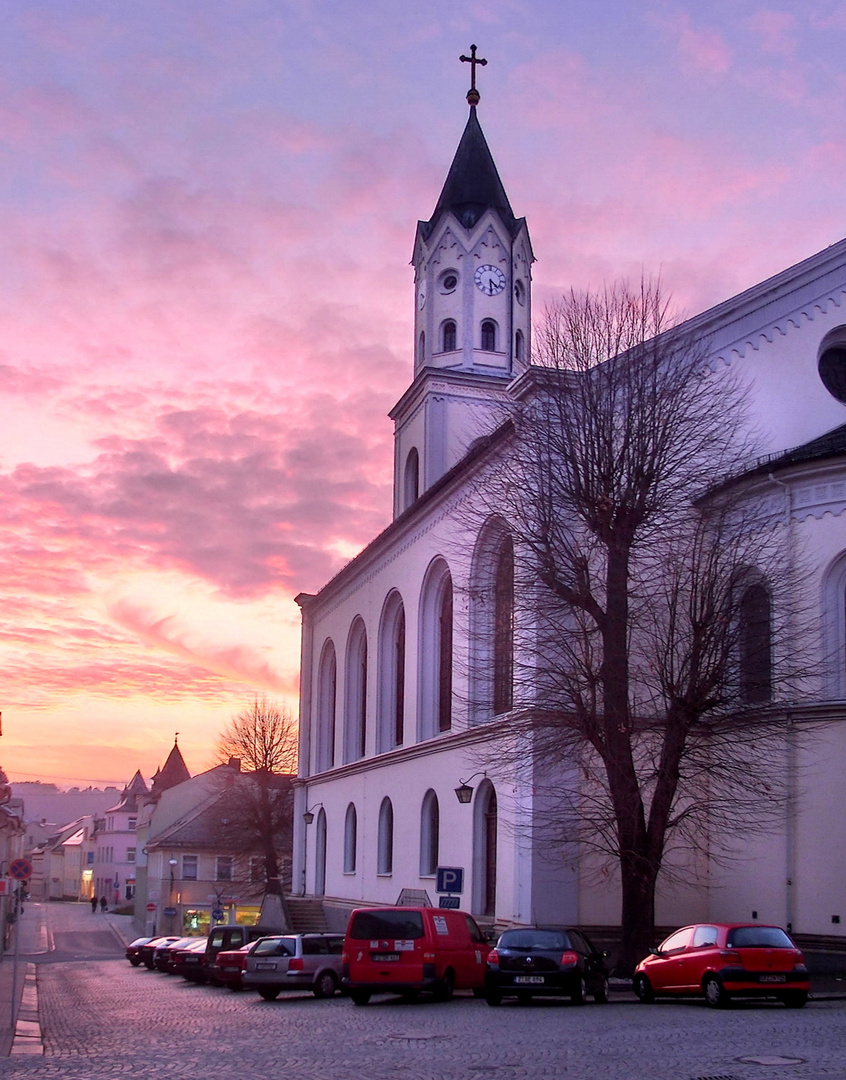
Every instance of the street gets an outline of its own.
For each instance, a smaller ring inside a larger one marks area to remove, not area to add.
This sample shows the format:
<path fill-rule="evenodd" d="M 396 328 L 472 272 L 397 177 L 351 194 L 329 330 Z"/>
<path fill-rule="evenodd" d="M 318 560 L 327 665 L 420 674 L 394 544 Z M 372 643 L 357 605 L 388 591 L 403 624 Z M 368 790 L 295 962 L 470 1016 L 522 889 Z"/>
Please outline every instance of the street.
<path fill-rule="evenodd" d="M 529 1007 L 508 1003 L 496 1010 L 464 994 L 445 1004 L 378 998 L 362 1009 L 341 996 L 324 1002 L 300 993 L 264 1003 L 256 994 L 198 986 L 127 964 L 122 945 L 105 918 L 78 904 L 31 905 L 26 915 L 45 920 L 45 951 L 25 958 L 37 966 L 38 1005 L 44 1056 L 12 1056 L 2 1062 L 3 1080 L 50 1078 L 100 1080 L 122 1076 L 227 1078 L 289 1075 L 300 1080 L 465 1080 L 489 1075 L 506 1080 L 552 1080 L 557 1077 L 662 1080 L 736 1080 L 846 1078 L 846 1001 L 817 1001 L 798 1011 L 776 1005 L 737 1005 L 727 1011 L 714 1011 L 699 1003 L 641 1006 L 629 998 L 603 1006 L 537 1002 Z"/>

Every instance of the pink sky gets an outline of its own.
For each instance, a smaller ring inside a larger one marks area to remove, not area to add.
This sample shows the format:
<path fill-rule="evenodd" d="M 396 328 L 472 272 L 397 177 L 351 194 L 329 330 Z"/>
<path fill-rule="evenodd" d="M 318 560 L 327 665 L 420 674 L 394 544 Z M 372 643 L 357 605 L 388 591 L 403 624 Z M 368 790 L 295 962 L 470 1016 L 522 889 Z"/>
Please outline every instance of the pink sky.
<path fill-rule="evenodd" d="M 392 428 L 386 414 L 411 378 L 412 246 L 416 220 L 430 216 L 466 118 L 468 68 L 457 61 L 474 40 L 490 63 L 479 75 L 482 123 L 517 215 L 527 215 L 536 253 L 535 302 L 622 275 L 659 272 L 680 308 L 692 314 L 825 247 L 846 234 L 846 4 L 820 0 L 786 3 L 545 0 L 398 5 L 387 0 L 182 0 L 5 3 L 0 56 L 0 573 L 3 734 L 0 761 L 13 780 L 43 778 L 65 783 L 127 781 L 137 767 L 149 776 L 164 759 L 176 732 L 191 771 L 210 765 L 217 731 L 258 692 L 296 706 L 299 613 L 292 596 L 316 589 L 388 522 Z"/>

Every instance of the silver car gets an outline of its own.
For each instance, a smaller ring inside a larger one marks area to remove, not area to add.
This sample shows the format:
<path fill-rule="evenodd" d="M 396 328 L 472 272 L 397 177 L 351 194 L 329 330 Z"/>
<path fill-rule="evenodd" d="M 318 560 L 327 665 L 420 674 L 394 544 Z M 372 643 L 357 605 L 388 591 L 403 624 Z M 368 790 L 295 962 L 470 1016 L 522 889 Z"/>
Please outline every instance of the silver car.
<path fill-rule="evenodd" d="M 243 987 L 254 989 L 266 1000 L 274 1000 L 280 992 L 294 990 L 310 990 L 318 998 L 332 997 L 340 985 L 342 954 L 344 938 L 343 934 L 311 933 L 307 934 L 291 934 L 267 937 L 259 941 L 247 957 L 242 979 Z"/>

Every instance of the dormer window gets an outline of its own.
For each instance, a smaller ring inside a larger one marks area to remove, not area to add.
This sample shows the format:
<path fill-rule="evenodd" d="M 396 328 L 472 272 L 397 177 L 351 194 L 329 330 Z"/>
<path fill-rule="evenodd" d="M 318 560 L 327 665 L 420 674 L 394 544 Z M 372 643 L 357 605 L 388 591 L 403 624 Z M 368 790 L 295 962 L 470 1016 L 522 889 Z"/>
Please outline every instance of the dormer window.
<path fill-rule="evenodd" d="M 496 351 L 497 328 L 496 323 L 492 320 L 488 319 L 481 322 L 481 350 L 491 352 Z"/>
<path fill-rule="evenodd" d="M 446 320 L 442 325 L 441 331 L 442 337 L 442 352 L 448 352 L 455 351 L 457 343 L 457 330 L 455 320 Z"/>

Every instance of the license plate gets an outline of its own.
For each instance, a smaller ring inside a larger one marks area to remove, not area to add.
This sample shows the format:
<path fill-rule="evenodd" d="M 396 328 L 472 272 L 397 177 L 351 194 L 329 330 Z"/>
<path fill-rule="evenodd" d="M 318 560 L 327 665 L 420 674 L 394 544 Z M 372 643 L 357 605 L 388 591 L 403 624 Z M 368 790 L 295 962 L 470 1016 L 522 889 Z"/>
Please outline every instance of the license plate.
<path fill-rule="evenodd" d="M 372 961 L 377 963 L 386 962 L 398 962 L 400 958 L 399 953 L 375 953 L 371 955 Z"/>
<path fill-rule="evenodd" d="M 259 970 L 266 971 L 271 970 L 275 971 L 277 966 L 275 962 L 257 962 L 255 966 L 255 970 Z"/>
<path fill-rule="evenodd" d="M 786 975 L 767 975 L 765 974 L 760 976 L 760 982 L 765 983 L 781 983 L 786 982 Z"/>
<path fill-rule="evenodd" d="M 532 985 L 540 985 L 544 984 L 545 980 L 543 976 L 531 975 L 533 976 L 515 976 L 514 980 L 515 984 Z"/>

